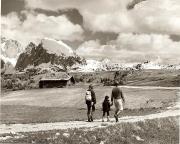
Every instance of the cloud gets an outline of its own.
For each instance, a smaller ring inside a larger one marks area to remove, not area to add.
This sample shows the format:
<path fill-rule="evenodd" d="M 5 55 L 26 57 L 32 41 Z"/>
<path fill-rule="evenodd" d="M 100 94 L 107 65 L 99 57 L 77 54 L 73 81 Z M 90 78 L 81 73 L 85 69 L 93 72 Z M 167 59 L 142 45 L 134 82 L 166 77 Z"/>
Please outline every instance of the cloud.
<path fill-rule="evenodd" d="M 132 9 L 136 6 L 135 5 L 143 1 L 147 1 L 145 0 L 135 0 L 131 1 L 127 6 L 127 9 L 131 10 Z"/>
<path fill-rule="evenodd" d="M 102 56 L 101 54 L 103 50 L 100 48 L 101 46 L 99 41 L 97 40 L 91 40 L 87 41 L 80 45 L 76 51 L 77 53 L 78 54 L 82 56 L 89 57 L 97 57 Z"/>
<path fill-rule="evenodd" d="M 127 9 L 128 4 L 132 3 L 132 0 L 110 0 L 112 1 L 106 0 L 90 0 L 92 1 L 78 0 L 74 1 L 68 0 L 26 0 L 26 4 L 28 8 L 33 8 L 31 9 L 39 8 L 51 10 L 55 11 L 61 9 L 75 8 L 79 10 L 83 17 L 84 21 L 84 27 L 93 31 L 113 32 L 117 33 L 124 32 L 152 33 L 171 34 L 175 34 L 180 35 L 180 12 L 179 14 L 180 8 L 180 0 L 147 0 L 145 1 L 141 0 L 137 1 L 137 4 L 130 10 Z M 139 3 L 139 1 L 143 1 Z"/>
<path fill-rule="evenodd" d="M 68 20 L 66 16 L 63 15 L 59 16 L 47 16 L 43 14 L 32 12 L 25 11 L 21 13 L 27 18 L 23 21 L 21 21 L 21 19 L 18 15 L 17 13 L 13 12 L 7 15 L 8 16 L 3 16 L 1 17 L 2 23 L 1 21 L 2 31 L 2 35 L 8 38 L 15 39 L 22 43 L 23 45 L 27 45 L 30 41 L 36 42 L 42 38 L 46 37 L 50 37 L 56 39 L 67 40 L 71 41 L 76 40 L 82 40 L 83 38 L 83 30 L 81 26 L 77 24 L 74 24 Z"/>
<path fill-rule="evenodd" d="M 130 33 L 126 34 L 120 34 L 117 39 L 115 43 L 117 47 L 118 50 L 120 50 L 124 49 L 128 51 L 137 52 L 143 55 L 145 59 L 151 59 L 153 60 L 158 57 L 162 58 L 163 62 L 169 62 L 167 61 L 177 62 L 179 61 L 180 63 L 180 42 L 176 42 L 171 39 L 169 35 L 151 34 L 150 35 L 146 34 L 135 34 Z"/>
<path fill-rule="evenodd" d="M 115 40 L 106 45 L 100 45 L 99 41 L 93 41 L 93 40 L 85 42 L 77 49 L 77 53 L 80 55 L 90 58 L 99 58 L 99 59 L 107 57 L 112 60 L 115 61 L 130 63 L 135 62 L 142 62 L 147 60 L 151 60 L 154 61 L 158 58 L 159 60 L 160 58 L 162 63 L 180 63 L 180 42 L 178 42 L 172 41 L 169 35 L 151 34 L 139 34 L 125 33 L 121 33 L 123 34 L 119 34 L 118 38 Z"/>
<path fill-rule="evenodd" d="M 180 0 L 135 0 L 134 4 L 131 0 L 90 0 L 92 1 L 84 0 L 25 0 L 27 10 L 33 10 L 38 8 L 52 11 L 67 10 L 73 8 L 77 9 L 83 17 L 83 28 L 92 32 L 107 32 L 119 34 L 118 38 L 116 40 L 112 41 L 105 45 L 101 45 L 99 40 L 92 40 L 82 43 L 77 50 L 77 54 L 91 58 L 99 58 L 108 57 L 114 60 L 129 62 L 138 62 L 146 60 L 154 60 L 160 57 L 163 63 L 172 63 L 180 61 L 180 42 L 172 40 L 168 35 L 173 35 L 180 36 Z M 66 16 L 49 16 L 39 13 L 25 11 L 24 14 L 26 18 L 24 21 L 15 13 L 8 14 L 7 16 L 2 16 L 2 34 L 11 38 L 15 38 L 24 43 L 28 40 L 36 40 L 42 37 L 49 37 L 57 39 L 69 40 L 71 41 L 83 39 L 83 31 L 82 26 L 71 23 Z M 128 4 L 133 4 L 133 6 L 129 9 L 127 9 Z"/>

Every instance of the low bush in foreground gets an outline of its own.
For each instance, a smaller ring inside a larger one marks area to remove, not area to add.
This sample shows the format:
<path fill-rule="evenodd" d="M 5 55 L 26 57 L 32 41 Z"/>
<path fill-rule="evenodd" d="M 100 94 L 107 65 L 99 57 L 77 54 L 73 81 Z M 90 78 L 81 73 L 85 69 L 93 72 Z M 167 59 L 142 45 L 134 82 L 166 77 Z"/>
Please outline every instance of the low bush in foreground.
<path fill-rule="evenodd" d="M 79 129 L 58 130 L 54 130 L 45 132 L 21 133 L 25 137 L 18 139 L 12 139 L 7 141 L 10 143 L 22 143 L 49 144 L 102 144 L 178 144 L 179 142 L 178 135 L 179 137 L 179 132 L 178 117 L 167 117 L 169 118 L 165 118 L 149 120 L 133 123 L 121 123 L 106 127 L 102 128 L 88 129 L 83 128 Z"/>

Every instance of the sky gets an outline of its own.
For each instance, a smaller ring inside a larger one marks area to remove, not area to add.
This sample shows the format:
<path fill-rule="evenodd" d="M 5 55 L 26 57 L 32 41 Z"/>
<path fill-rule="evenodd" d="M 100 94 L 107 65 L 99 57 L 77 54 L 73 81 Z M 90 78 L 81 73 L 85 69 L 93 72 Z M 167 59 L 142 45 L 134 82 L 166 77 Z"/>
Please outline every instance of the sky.
<path fill-rule="evenodd" d="M 91 59 L 96 59 L 100 60 L 106 58 L 121 63 L 143 62 L 148 60 L 168 64 L 180 64 L 180 0 L 90 0 L 92 1 L 86 0 L 1 0 L 1 33 L 4 37 L 17 40 L 25 47 L 30 42 L 38 43 L 42 38 L 47 37 L 63 41 L 72 47 L 78 55 Z"/>

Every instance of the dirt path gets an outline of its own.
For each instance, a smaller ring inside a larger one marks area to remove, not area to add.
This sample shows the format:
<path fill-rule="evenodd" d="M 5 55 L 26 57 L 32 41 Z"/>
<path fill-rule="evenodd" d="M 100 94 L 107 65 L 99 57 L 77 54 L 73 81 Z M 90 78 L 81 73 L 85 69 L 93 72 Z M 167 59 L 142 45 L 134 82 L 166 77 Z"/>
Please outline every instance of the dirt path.
<path fill-rule="evenodd" d="M 119 86 L 122 88 L 129 88 L 142 89 L 161 89 L 174 90 L 180 90 L 180 87 L 168 87 L 154 86 L 130 86 L 124 85 L 126 86 Z"/>
<path fill-rule="evenodd" d="M 0 134 L 10 133 L 27 132 L 45 131 L 59 129 L 78 128 L 98 128 L 105 127 L 107 126 L 116 124 L 114 119 L 112 117 L 111 122 L 106 122 L 102 123 L 101 120 L 94 120 L 94 122 L 78 121 L 61 122 L 49 123 L 28 124 L 14 124 L 10 125 L 2 124 L 0 126 Z M 132 122 L 143 121 L 149 119 L 161 118 L 165 117 L 174 116 L 178 116 L 180 115 L 179 110 L 180 107 L 179 102 L 178 103 L 176 106 L 172 107 L 171 107 L 166 111 L 154 114 L 147 115 L 143 116 L 128 116 L 119 118 L 119 123 L 126 122 Z"/>

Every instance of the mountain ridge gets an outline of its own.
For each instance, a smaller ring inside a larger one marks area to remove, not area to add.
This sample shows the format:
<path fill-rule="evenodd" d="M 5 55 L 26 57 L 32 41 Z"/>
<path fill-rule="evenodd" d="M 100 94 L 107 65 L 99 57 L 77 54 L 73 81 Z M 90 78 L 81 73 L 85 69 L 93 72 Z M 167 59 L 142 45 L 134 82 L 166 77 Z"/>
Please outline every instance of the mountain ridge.
<path fill-rule="evenodd" d="M 71 67 L 70 71 L 83 72 L 107 71 L 114 71 L 130 69 L 180 69 L 180 64 L 172 65 L 165 65 L 158 63 L 158 61 L 152 62 L 154 61 L 149 61 L 138 63 L 126 63 L 114 62 L 107 58 L 104 58 L 100 60 L 88 59 L 83 59 L 79 57 L 76 53 L 76 51 L 65 43 L 63 41 L 45 37 L 45 38 L 41 39 L 40 43 L 37 45 L 35 43 L 31 42 L 28 44 L 24 50 L 19 42 L 14 40 L 8 39 L 4 38 L 6 37 L 1 37 L 1 59 L 6 63 L 4 64 L 9 63 L 18 70 L 21 70 L 26 68 L 29 66 L 37 66 L 41 64 L 43 64 L 47 66 L 48 67 L 47 63 L 51 62 L 49 63 L 52 65 L 59 65 L 59 67 L 64 67 L 64 69 L 67 69 L 67 67 Z"/>
<path fill-rule="evenodd" d="M 16 64 L 15 68 L 18 70 L 22 70 L 26 68 L 31 65 L 32 66 L 37 66 L 41 64 L 45 64 L 49 63 L 53 65 L 59 65 L 63 67 L 66 72 L 68 66 L 70 67 L 76 63 L 83 63 L 83 59 L 76 55 L 72 48 L 70 47 L 66 44 L 61 41 L 57 41 L 52 39 L 46 38 L 45 38 L 41 40 L 41 41 L 37 46 L 33 43 L 32 42 L 26 47 L 24 52 L 20 54 L 20 55 Z"/>

